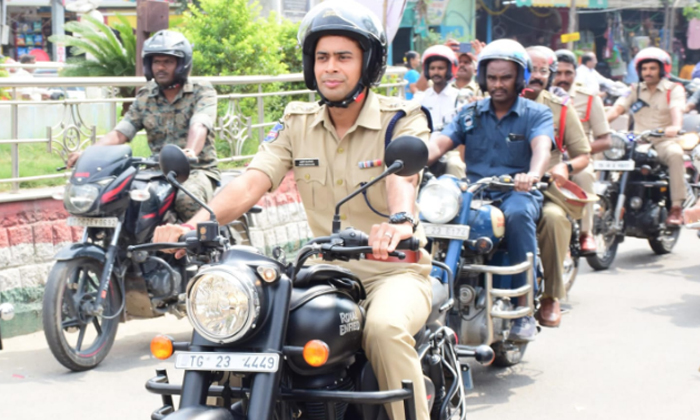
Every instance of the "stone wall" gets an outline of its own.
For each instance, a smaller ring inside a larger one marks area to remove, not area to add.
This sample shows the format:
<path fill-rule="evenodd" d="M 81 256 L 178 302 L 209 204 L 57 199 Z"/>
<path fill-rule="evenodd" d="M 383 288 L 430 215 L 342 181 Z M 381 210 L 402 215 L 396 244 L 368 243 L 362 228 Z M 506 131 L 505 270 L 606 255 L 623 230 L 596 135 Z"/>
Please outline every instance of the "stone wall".
<path fill-rule="evenodd" d="M 10 321 L 0 321 L 0 328 L 5 338 L 41 330 L 41 308 L 45 283 L 57 251 L 68 244 L 79 241 L 82 236 L 82 228 L 70 227 L 66 224 L 67 215 L 61 201 L 50 199 L 33 200 L 0 204 L 0 303 L 11 302 L 15 307 L 16 316 Z M 281 246 L 288 254 L 292 254 L 312 236 L 306 222 L 306 217 L 291 173 L 274 193 L 265 195 L 258 204 L 264 210 L 259 214 L 251 216 L 251 238 L 252 244 L 269 254 L 275 246 Z"/>

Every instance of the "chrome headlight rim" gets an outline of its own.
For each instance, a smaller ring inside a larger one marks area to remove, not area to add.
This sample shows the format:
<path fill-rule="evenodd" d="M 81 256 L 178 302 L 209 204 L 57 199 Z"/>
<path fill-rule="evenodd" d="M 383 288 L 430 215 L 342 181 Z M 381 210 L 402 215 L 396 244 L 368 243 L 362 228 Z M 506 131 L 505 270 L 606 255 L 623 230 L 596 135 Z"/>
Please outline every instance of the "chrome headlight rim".
<path fill-rule="evenodd" d="M 617 133 L 611 133 L 611 140 L 612 144 L 610 149 L 603 151 L 604 157 L 609 160 L 621 160 L 626 154 L 626 141 L 625 137 L 621 134 Z"/>
<path fill-rule="evenodd" d="M 64 196 L 64 206 L 70 214 L 81 215 L 88 213 L 95 206 L 100 194 L 101 187 L 93 183 L 88 183 L 80 185 L 72 184 L 68 184 Z M 79 198 L 87 199 L 88 206 L 81 207 L 75 203 L 74 199 L 78 199 Z"/>
<path fill-rule="evenodd" d="M 246 279 L 238 269 L 225 265 L 209 266 L 199 271 L 189 283 L 186 292 L 186 312 L 191 325 L 200 335 L 209 341 L 222 344 L 231 343 L 236 341 L 242 338 L 255 327 L 259 317 L 260 311 L 260 302 L 259 295 L 255 286 L 254 274 L 250 273 L 250 278 Z M 248 314 L 247 318 L 239 330 L 230 335 L 224 336 L 213 334 L 205 328 L 196 316 L 192 306 L 193 304 L 191 297 L 199 282 L 206 275 L 217 275 L 226 278 L 231 278 L 236 281 L 242 292 L 246 295 L 248 307 Z"/>
<path fill-rule="evenodd" d="M 455 183 L 456 177 L 449 175 L 444 175 L 439 178 L 431 180 L 424 186 L 419 195 L 418 203 L 421 214 L 427 222 L 437 224 L 442 224 L 450 222 L 458 215 L 462 205 L 462 192 Z M 428 194 L 432 194 L 436 189 L 449 196 L 454 199 L 455 206 L 453 210 L 441 217 L 437 218 L 430 211 L 426 212 L 432 204 L 428 203 L 425 198 Z"/>

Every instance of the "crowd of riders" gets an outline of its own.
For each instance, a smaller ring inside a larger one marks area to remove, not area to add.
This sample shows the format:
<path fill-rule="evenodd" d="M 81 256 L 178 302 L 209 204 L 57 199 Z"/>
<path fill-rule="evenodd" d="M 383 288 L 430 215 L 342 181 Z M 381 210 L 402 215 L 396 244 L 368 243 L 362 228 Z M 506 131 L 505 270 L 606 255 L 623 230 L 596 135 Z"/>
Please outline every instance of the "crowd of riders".
<path fill-rule="evenodd" d="M 639 80 L 607 110 L 597 90 L 587 86 L 581 72 L 591 58 L 582 63 L 571 51 L 540 46 L 526 47 L 513 40 L 503 39 L 486 44 L 474 41 L 467 52 L 455 41 L 406 54 L 408 100 L 382 96 L 370 89 L 381 81 L 387 66 L 388 39 L 379 20 L 367 8 L 341 1 L 326 1 L 313 8 L 302 22 L 298 37 L 303 59 L 303 73 L 306 86 L 317 93 L 318 103 L 291 103 L 278 123 L 270 130 L 246 171 L 214 196 L 220 178 L 215 149 L 216 92 L 209 83 L 191 81 L 192 46 L 181 34 L 169 30 L 158 32 L 145 43 L 142 56 L 147 82 L 120 123 L 97 144 L 116 145 L 131 141 L 137 132 L 144 128 L 153 154 L 167 144 L 176 144 L 197 161 L 185 186 L 214 210 L 221 225 L 236 220 L 268 193 L 276 189 L 291 169 L 314 236 L 328 236 L 336 202 L 382 171 L 386 132 L 390 125 L 394 136 L 409 135 L 420 137 L 429 147 L 429 164 L 444 159 L 448 173 L 472 183 L 484 177 L 511 175 L 515 189 L 493 197 L 504 215 L 508 251 L 514 264 L 525 261 L 528 253 L 541 256 L 546 286 L 538 313 L 513 320 L 511 336 L 521 341 L 534 340 L 538 325 L 556 327 L 562 322 L 559 301 L 567 295 L 562 284 L 562 267 L 571 235 L 570 216 L 581 219 L 580 247 L 585 254 L 597 252 L 592 235 L 595 175 L 591 162 L 612 144 L 610 122 L 626 113 L 633 114 L 636 131 L 663 128 L 666 132 L 652 144 L 669 171 L 672 203 L 666 224 L 681 225 L 686 189 L 683 182 L 683 151 L 676 141 L 687 101 L 683 86 L 670 82 L 671 57 L 658 47 L 643 48 L 633 61 Z M 341 215 L 342 223 L 368 232 L 374 253 L 361 263 L 342 263 L 360 277 L 367 291 L 364 347 L 383 390 L 401 388 L 401 380 L 412 379 L 417 395 L 426 394 L 413 337 L 425 321 L 431 308 L 430 255 L 422 249 L 401 261 L 389 255 L 401 240 L 416 237 L 425 240 L 416 201 L 421 178 L 390 175 L 363 200 L 349 204 Z M 210 217 L 190 198 L 180 193 L 175 200 L 180 222 L 163 225 L 156 230 L 153 242 L 173 242 Z M 424 398 L 417 397 L 417 418 L 430 418 Z M 403 406 L 395 402 L 388 411 L 393 420 L 403 419 Z M 532 188 L 546 178 L 552 180 L 546 192 Z M 513 289 L 525 283 L 525 273 L 514 277 Z M 69 157 L 68 166 L 76 164 L 79 152 Z"/>

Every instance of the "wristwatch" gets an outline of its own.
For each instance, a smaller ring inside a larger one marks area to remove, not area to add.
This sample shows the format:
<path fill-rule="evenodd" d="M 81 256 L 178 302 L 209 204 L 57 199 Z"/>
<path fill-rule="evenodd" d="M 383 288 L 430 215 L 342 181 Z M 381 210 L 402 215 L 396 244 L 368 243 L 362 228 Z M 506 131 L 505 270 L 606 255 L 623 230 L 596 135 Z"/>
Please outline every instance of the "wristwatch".
<path fill-rule="evenodd" d="M 393 214 L 389 217 L 389 224 L 402 224 L 406 222 L 410 222 L 412 226 L 414 233 L 417 226 L 417 222 L 414 217 L 414 216 L 409 213 L 405 212 L 401 212 Z"/>
<path fill-rule="evenodd" d="M 566 166 L 569 173 L 569 175 L 573 175 L 574 171 L 574 167 L 573 166 L 570 162 L 566 162 Z"/>

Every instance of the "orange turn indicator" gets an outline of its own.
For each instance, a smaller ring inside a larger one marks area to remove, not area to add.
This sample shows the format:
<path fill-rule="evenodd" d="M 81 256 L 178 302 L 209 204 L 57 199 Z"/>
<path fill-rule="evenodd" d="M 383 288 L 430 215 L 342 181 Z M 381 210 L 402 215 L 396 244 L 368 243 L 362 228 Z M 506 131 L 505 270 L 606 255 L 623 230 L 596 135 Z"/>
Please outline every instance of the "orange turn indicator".
<path fill-rule="evenodd" d="M 327 362 L 329 355 L 329 349 L 328 345 L 324 342 L 320 340 L 311 340 L 304 345 L 303 352 L 303 357 L 307 364 L 313 367 L 318 367 L 323 366 Z"/>
<path fill-rule="evenodd" d="M 171 337 L 164 335 L 158 335 L 153 338 L 150 345 L 151 353 L 157 358 L 161 360 L 165 360 L 172 356 L 173 352 L 173 342 Z"/>

